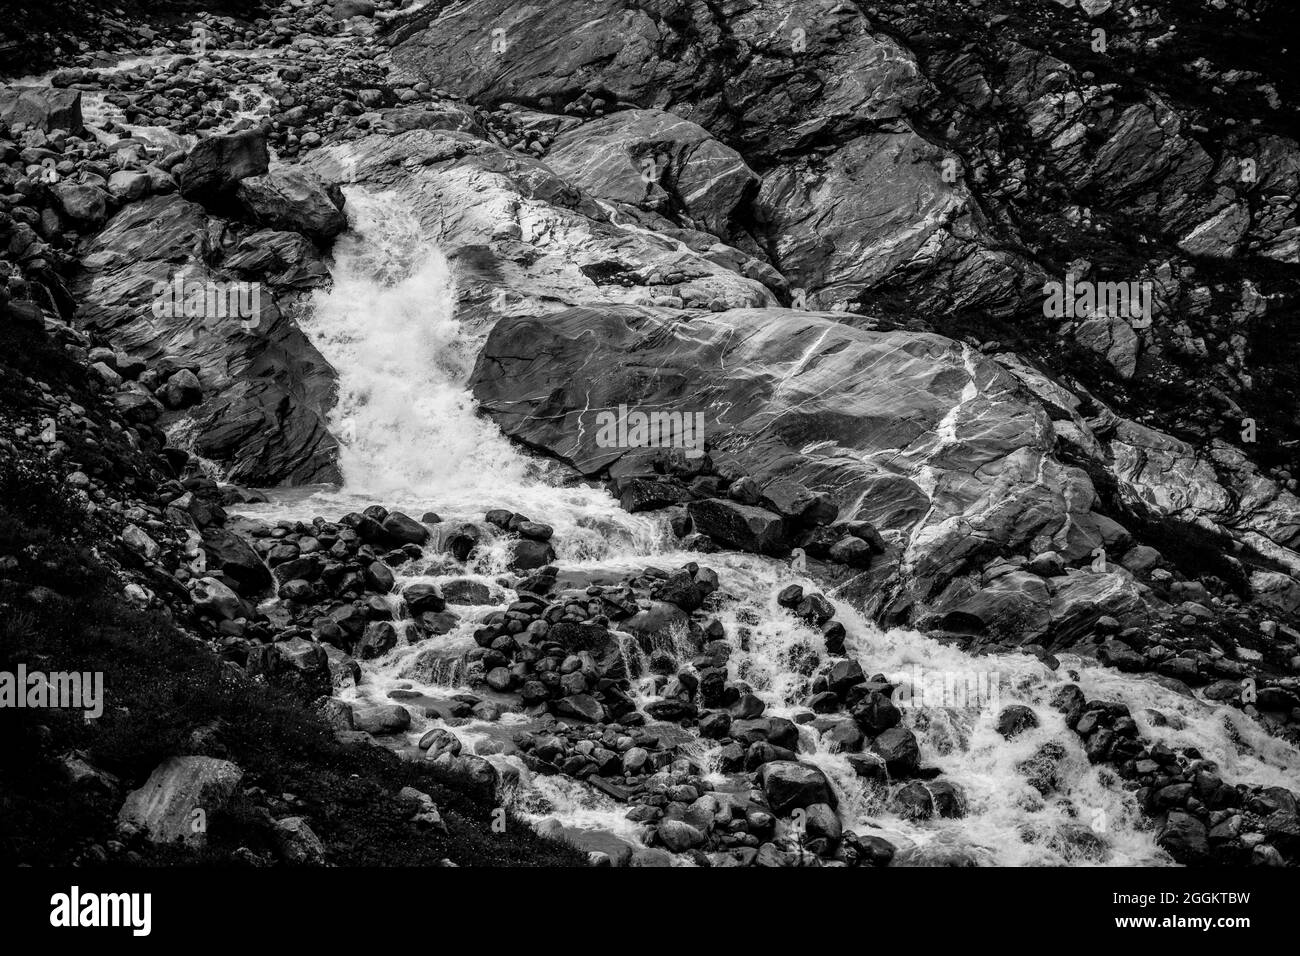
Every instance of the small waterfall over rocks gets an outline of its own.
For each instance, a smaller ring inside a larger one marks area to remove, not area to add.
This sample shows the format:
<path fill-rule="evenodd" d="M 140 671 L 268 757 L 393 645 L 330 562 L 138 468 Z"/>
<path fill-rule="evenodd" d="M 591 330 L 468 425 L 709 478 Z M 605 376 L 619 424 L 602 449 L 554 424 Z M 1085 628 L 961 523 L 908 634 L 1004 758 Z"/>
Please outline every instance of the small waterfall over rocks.
<path fill-rule="evenodd" d="M 360 706 L 401 703 L 410 713 L 409 727 L 388 741 L 420 760 L 432 732 L 454 735 L 461 753 L 483 756 L 510 782 L 514 807 L 540 829 L 616 858 L 642 852 L 645 841 L 677 851 L 668 860 L 689 865 L 697 831 L 726 835 L 710 846 L 735 853 L 761 842 L 797 855 L 852 831 L 857 854 L 904 865 L 1147 865 L 1172 863 L 1132 790 L 1107 763 L 1093 764 L 1056 698 L 1071 683 L 1088 699 L 1123 702 L 1134 735 L 1213 760 L 1230 783 L 1284 787 L 1300 768 L 1298 754 L 1236 711 L 1207 704 L 1141 676 L 1127 675 L 1066 654 L 1054 667 L 1027 653 L 976 657 L 910 630 L 882 631 L 830 590 L 833 619 L 844 627 L 844 660 L 827 653 L 826 637 L 778 598 L 793 584 L 812 594 L 820 587 L 782 560 L 729 552 L 704 555 L 683 551 L 661 518 L 624 512 L 604 490 L 564 483 L 548 463 L 531 460 L 479 413 L 465 383 L 481 341 L 455 320 L 455 273 L 395 196 L 354 187 L 347 197 L 352 229 L 335 246 L 332 289 L 319 293 L 303 329 L 339 372 L 339 398 L 330 423 L 342 446 L 343 487 L 305 497 L 286 495 L 245 510 L 262 518 L 303 520 L 361 509 L 377 502 L 414 516 L 432 512 L 421 556 L 397 568 L 396 592 L 418 583 L 436 587 L 452 612 L 441 634 L 410 626 L 396 644 L 362 663 L 362 680 L 340 694 Z M 557 743 L 556 729 L 589 727 L 575 716 L 536 716 L 513 694 L 484 686 L 482 628 L 534 599 L 510 570 L 512 540 L 483 516 L 495 508 L 549 524 L 563 600 L 600 602 L 605 586 L 699 563 L 716 571 L 718 583 L 702 611 L 708 634 L 679 622 L 647 636 L 618 630 L 628 621 L 610 623 L 635 707 L 669 718 L 683 685 L 700 684 L 722 660 L 726 680 L 747 689 L 729 708 L 731 726 L 794 727 L 769 753 L 820 772 L 831 789 L 832 821 L 822 820 L 822 801 L 771 818 L 751 800 L 763 796 L 746 775 L 746 751 L 718 740 L 718 720 L 652 720 L 639 729 L 613 722 L 598 740 Z M 831 683 L 850 697 L 873 673 L 901 688 L 899 725 L 915 736 L 914 773 L 883 772 L 881 758 L 861 751 L 862 735 L 844 715 L 811 713 L 807 704 L 825 691 Z M 535 768 L 565 766 L 565 753 L 610 764 L 583 779 Z M 671 754 L 652 776 L 638 775 L 649 734 Z M 462 565 L 444 551 L 469 525 L 477 542 Z M 647 783 L 660 797 L 646 804 L 624 800 Z M 948 688 L 936 707 L 934 686 Z"/>

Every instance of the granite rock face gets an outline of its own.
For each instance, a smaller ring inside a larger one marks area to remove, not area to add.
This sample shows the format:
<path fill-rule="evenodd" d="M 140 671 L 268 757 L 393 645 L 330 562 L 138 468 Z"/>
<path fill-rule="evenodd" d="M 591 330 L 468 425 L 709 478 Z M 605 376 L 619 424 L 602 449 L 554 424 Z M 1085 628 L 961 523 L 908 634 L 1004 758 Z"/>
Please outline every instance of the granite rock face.
<path fill-rule="evenodd" d="M 338 480 L 334 441 L 324 424 L 333 400 L 334 372 L 298 327 L 295 316 L 311 291 L 329 278 L 316 250 L 300 234 L 234 226 L 173 193 L 126 206 L 90 241 L 74 286 L 79 304 L 76 321 L 83 328 L 110 337 L 116 347 L 153 365 L 167 361 L 193 371 L 202 385 L 205 401 L 186 409 L 160 410 L 160 424 L 197 454 L 222 465 L 232 479 L 255 486 Z"/>
<path fill-rule="evenodd" d="M 545 163 L 460 132 L 419 129 L 388 137 L 367 137 L 349 145 L 347 154 L 323 149 L 309 161 L 325 182 L 339 182 L 345 174 L 340 156 L 350 159 L 346 174 L 369 188 L 395 190 L 422 228 L 435 237 L 457 273 L 461 320 L 484 325 L 502 314 L 542 314 L 576 303 L 651 304 L 657 301 L 706 308 L 776 305 L 776 295 L 758 279 L 749 277 L 771 272 L 762 262 L 706 233 L 662 234 L 632 220 L 560 176 Z"/>
<path fill-rule="evenodd" d="M 1044 637 L 1067 646 L 1107 615 L 1129 626 L 1145 624 L 1166 602 L 1124 565 L 1123 556 L 1140 544 L 1120 520 L 1139 514 L 1206 526 L 1294 568 L 1296 559 L 1295 496 L 1258 477 L 1241 458 L 1235 480 L 1224 479 L 1227 454 L 1217 464 L 1156 430 L 1112 415 L 1105 430 L 1080 418 L 1064 423 L 1049 386 L 1010 359 L 987 356 L 944 337 L 842 322 L 839 315 L 768 309 L 683 314 L 665 309 L 575 308 L 539 319 L 505 318 L 492 331 L 474 374 L 474 395 L 510 437 L 560 458 L 588 477 L 616 474 L 636 452 L 601 447 L 597 413 L 633 402 L 638 408 L 701 412 L 707 450 L 716 465 L 750 475 L 759 486 L 784 478 L 830 494 L 842 520 L 867 521 L 884 534 L 886 559 L 872 566 L 867 606 L 883 618 L 959 632 L 997 627 L 1012 619 L 1022 640 Z M 732 547 L 771 553 L 773 537 L 743 514 L 724 515 L 701 501 L 696 527 Z M 1001 556 L 1050 552 L 1059 564 L 1024 566 Z M 1103 476 L 1128 512 L 1102 500 L 1093 476 Z"/>

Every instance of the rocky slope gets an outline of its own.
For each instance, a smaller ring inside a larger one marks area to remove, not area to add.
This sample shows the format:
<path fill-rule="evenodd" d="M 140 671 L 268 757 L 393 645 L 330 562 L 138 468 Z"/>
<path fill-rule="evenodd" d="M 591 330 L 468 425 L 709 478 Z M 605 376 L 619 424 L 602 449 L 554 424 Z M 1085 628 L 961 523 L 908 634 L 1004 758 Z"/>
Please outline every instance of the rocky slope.
<path fill-rule="evenodd" d="M 51 463 L 113 519 L 104 535 L 126 556 L 112 588 L 202 637 L 235 670 L 319 705 L 345 751 L 366 754 L 377 737 L 418 766 L 494 789 L 511 755 L 534 773 L 582 779 L 623 803 L 646 844 L 710 864 L 889 863 L 894 845 L 841 828 L 832 780 L 801 755 L 809 730 L 910 820 L 961 816 L 962 788 L 921 762 L 915 733 L 891 702 L 899 684 L 849 655 L 826 597 L 783 590 L 777 604 L 812 635 L 785 667 L 806 679 L 788 694 L 799 719 L 772 716 L 731 659 L 746 630 L 721 624 L 737 603 L 706 563 L 718 551 L 796 559 L 826 590 L 885 627 L 913 627 L 972 654 L 1028 653 L 1052 673 L 1067 653 L 1224 707 L 1294 745 L 1300 732 L 1300 532 L 1294 403 L 1299 91 L 1268 25 L 1281 22 L 1272 3 L 928 2 L 906 5 L 586 1 L 526 7 L 495 0 L 421 6 L 293 0 L 273 9 L 179 19 L 158 33 L 128 29 L 120 49 L 55 57 L 56 72 L 0 90 L 0 310 L 14 334 L 54 344 L 79 371 L 46 388 L 14 372 L 8 453 Z M 492 511 L 479 520 L 416 519 L 383 506 L 298 521 L 231 518 L 225 509 L 265 499 L 244 489 L 340 482 L 339 375 L 305 329 L 331 289 L 332 243 L 348 226 L 347 191 L 386 195 L 451 264 L 458 322 L 485 338 L 470 380 L 474 399 L 509 438 L 560 465 L 568 481 L 606 486 L 628 513 L 654 515 L 701 563 L 586 578 L 557 559 L 551 516 Z M 1285 788 L 1232 785 L 1195 748 L 1154 741 L 1155 720 L 1066 684 L 1052 704 L 1091 764 L 1114 767 L 1176 861 L 1278 864 L 1295 860 L 1295 800 Z M 476 693 L 433 700 L 400 685 L 386 703 L 355 696 L 362 667 L 464 624 L 452 606 L 495 605 L 483 567 L 517 598 L 478 621 L 469 655 L 422 654 L 409 665 L 422 684 L 439 668 L 464 666 Z M 622 406 L 703 416 L 704 456 L 608 447 L 592 414 Z M 169 826 L 130 809 L 158 788 L 183 805 L 212 786 L 228 797 L 241 786 L 228 766 L 161 764 L 120 811 L 131 834 Z M 1097 308 L 1054 315 L 1045 304 L 1050 283 L 1125 282 L 1149 288 L 1149 315 Z M 534 720 L 522 734 L 466 752 L 452 728 L 496 720 L 506 708 Z M 309 824 L 274 804 L 280 858 L 319 860 Z M 603 862 L 664 863 L 669 856 L 560 829 Z M 711 785 L 696 753 L 700 739 L 714 741 L 737 792 Z M 1039 717 L 1007 708 L 997 730 L 1009 742 Z M 404 746 L 414 711 L 444 724 Z M 1048 751 L 1023 774 L 1041 782 L 1062 755 Z M 808 826 L 793 838 L 777 822 L 798 809 Z M 424 825 L 432 800 L 405 795 Z M 180 759 L 224 760 L 200 746 Z M 84 754 L 77 773 L 103 778 Z"/>

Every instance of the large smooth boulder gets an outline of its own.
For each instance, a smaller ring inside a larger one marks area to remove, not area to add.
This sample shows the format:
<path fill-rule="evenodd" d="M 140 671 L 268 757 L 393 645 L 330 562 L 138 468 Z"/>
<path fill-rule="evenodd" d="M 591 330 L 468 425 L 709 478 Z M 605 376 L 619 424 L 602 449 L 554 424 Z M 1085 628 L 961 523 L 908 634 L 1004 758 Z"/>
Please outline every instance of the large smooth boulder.
<path fill-rule="evenodd" d="M 423 544 L 429 539 L 429 530 L 421 523 L 401 512 L 394 511 L 388 514 L 381 523 L 383 531 L 389 541 L 398 544 Z"/>
<path fill-rule="evenodd" d="M 916 770 L 919 762 L 919 746 L 915 736 L 910 730 L 902 726 L 895 726 L 886 730 L 873 740 L 870 746 L 871 751 L 883 759 L 890 776 L 896 778 L 906 777 Z"/>
<path fill-rule="evenodd" d="M 355 729 L 375 735 L 386 735 L 400 733 L 410 728 L 411 718 L 410 712 L 402 705 L 367 702 L 356 702 L 353 706 L 353 718 Z"/>
<path fill-rule="evenodd" d="M 229 761 L 203 756 L 177 756 L 166 760 L 156 768 L 142 787 L 129 793 L 118 814 L 118 822 L 141 828 L 152 842 L 171 844 L 178 841 L 190 846 L 198 847 L 205 844 L 209 817 L 223 809 L 239 785 L 244 771 Z"/>
<path fill-rule="evenodd" d="M 905 552 L 871 562 L 886 582 L 890 569 L 907 567 L 901 583 L 916 598 L 931 600 L 962 570 L 1004 550 L 1059 536 L 1072 554 L 1083 555 L 1100 539 L 1092 507 L 1098 498 L 1085 472 L 1056 461 L 1050 417 L 1006 370 L 958 343 L 936 335 L 874 329 L 873 323 L 847 324 L 843 316 L 778 309 L 728 311 L 682 318 L 667 310 L 606 307 L 569 309 L 540 320 L 504 317 L 491 332 L 472 379 L 475 397 L 508 435 L 566 461 L 585 474 L 599 474 L 629 452 L 598 446 L 588 409 L 635 401 L 649 407 L 710 408 L 704 427 L 710 458 L 755 478 L 761 488 L 780 478 L 858 505 L 856 513 L 841 516 L 905 535 Z M 780 516 L 719 499 L 689 505 L 697 530 L 732 544 L 778 553 Z M 888 602 L 887 588 L 869 595 L 869 606 Z"/>
<path fill-rule="evenodd" d="M 79 226 L 97 226 L 106 220 L 108 194 L 98 187 L 67 182 L 61 182 L 54 185 L 52 191 L 61 212 Z"/>
<path fill-rule="evenodd" d="M 294 310 L 305 305 L 313 289 L 328 281 L 328 271 L 306 237 L 267 230 L 251 233 L 231 246 L 212 246 L 209 235 L 226 230 L 229 224 L 174 194 L 152 197 L 124 206 L 88 244 L 70 289 L 78 304 L 76 324 L 151 365 L 178 355 L 197 367 L 203 390 L 201 403 L 182 409 L 167 409 L 149 394 L 119 393 L 142 415 L 166 427 L 183 417 L 196 454 L 220 464 L 230 480 L 252 486 L 338 481 L 337 445 L 326 424 L 335 399 L 335 372 L 294 321 Z M 206 291 L 223 283 L 258 283 L 250 318 L 206 314 Z M 189 308 L 186 303 L 203 301 L 204 308 Z"/>
<path fill-rule="evenodd" d="M 719 544 L 748 552 L 779 555 L 789 550 L 785 523 L 780 516 L 761 508 L 725 499 L 715 498 L 690 502 L 687 507 L 696 531 L 708 536 Z"/>
<path fill-rule="evenodd" d="M 47 133 L 57 129 L 65 130 L 75 135 L 80 134 L 84 128 L 81 106 L 82 91 L 71 89 L 58 89 L 50 87 L 11 86 L 0 89 L 0 122 L 11 127 L 22 123 Z"/>
<path fill-rule="evenodd" d="M 328 239 L 347 229 L 347 218 L 342 209 L 342 195 L 336 190 L 331 194 L 315 174 L 303 166 L 277 167 L 263 175 L 250 176 L 238 181 L 236 197 L 255 221 L 272 229 L 300 231 L 318 240 Z"/>
<path fill-rule="evenodd" d="M 774 813 L 783 816 L 787 815 L 793 810 L 819 804 L 835 807 L 837 803 L 834 791 L 824 773 L 818 767 L 789 760 L 778 760 L 763 764 L 758 773 L 760 784 Z"/>
<path fill-rule="evenodd" d="M 269 167 L 269 155 L 264 134 L 259 130 L 247 130 L 235 133 L 214 135 L 199 141 L 172 171 L 183 197 L 202 200 L 212 198 L 232 189 L 245 179 L 265 174 Z"/>

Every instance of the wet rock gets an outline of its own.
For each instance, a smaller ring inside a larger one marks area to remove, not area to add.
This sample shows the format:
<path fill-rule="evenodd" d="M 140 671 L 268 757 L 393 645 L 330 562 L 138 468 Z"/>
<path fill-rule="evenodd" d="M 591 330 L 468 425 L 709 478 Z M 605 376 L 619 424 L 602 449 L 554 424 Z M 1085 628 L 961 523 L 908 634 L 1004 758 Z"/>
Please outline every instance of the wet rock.
<path fill-rule="evenodd" d="M 409 728 L 411 721 L 410 713 L 405 707 L 395 704 L 379 704 L 367 702 L 359 702 L 353 707 L 355 729 L 374 735 L 384 735 L 404 732 Z"/>
<path fill-rule="evenodd" d="M 687 613 L 675 605 L 659 601 L 652 601 L 623 623 L 621 627 L 633 634 L 652 639 L 670 634 L 673 630 L 685 627 L 689 619 Z"/>
<path fill-rule="evenodd" d="M 997 724 L 997 731 L 1005 738 L 1010 740 L 1027 730 L 1038 726 L 1039 722 L 1037 716 L 1032 709 L 1024 705 L 1013 704 L 1006 707 L 999 713 Z"/>
<path fill-rule="evenodd" d="M 619 484 L 619 492 L 620 506 L 629 513 L 656 510 L 683 503 L 691 499 L 690 492 L 678 482 L 672 480 L 658 479 L 631 478 L 622 480 Z"/>
<path fill-rule="evenodd" d="M 1139 672 L 1147 669 L 1146 659 L 1119 640 L 1109 640 L 1098 650 L 1098 659 L 1104 663 L 1123 671 Z"/>
<path fill-rule="evenodd" d="M 406 586 L 402 593 L 402 597 L 409 612 L 413 615 L 419 615 L 428 612 L 441 612 L 445 610 L 446 602 L 437 584 L 424 582 L 420 582 Z"/>
<path fill-rule="evenodd" d="M 836 798 L 828 780 L 820 769 L 810 765 L 787 760 L 765 763 L 759 771 L 759 781 L 773 811 L 780 815 L 786 815 L 793 809 L 806 808 L 816 803 L 836 807 Z"/>
<path fill-rule="evenodd" d="M 916 771 L 919 759 L 919 746 L 913 733 L 905 727 L 895 726 L 883 732 L 870 743 L 870 750 L 884 760 L 891 777 L 900 778 L 908 776 Z"/>
<path fill-rule="evenodd" d="M 335 395 L 333 371 L 288 314 L 280 312 L 267 271 L 280 271 L 299 290 L 327 281 L 328 274 L 315 251 L 304 237 L 265 231 L 243 238 L 227 256 L 225 267 L 241 263 L 267 282 L 245 282 L 246 276 L 213 269 L 208 242 L 211 231 L 223 232 L 227 224 L 208 217 L 203 208 L 174 194 L 154 196 L 123 206 L 89 242 L 69 289 L 77 300 L 80 325 L 150 356 L 169 355 L 180 341 L 195 364 L 190 368 L 205 385 L 202 403 L 181 411 L 168 409 L 145 390 L 120 393 L 113 399 L 129 417 L 150 423 L 186 413 L 195 453 L 220 464 L 232 480 L 259 486 L 339 480 L 334 445 L 325 421 Z M 227 283 L 240 295 L 220 302 L 214 316 L 207 307 L 209 291 L 222 288 L 214 283 Z M 258 335 L 242 334 L 241 316 L 228 314 L 230 305 L 248 307 L 249 321 L 258 323 Z M 252 370 L 274 368 L 275 375 L 261 375 Z"/>
<path fill-rule="evenodd" d="M 654 719 L 669 722 L 675 722 L 696 717 L 698 710 L 695 704 L 689 701 L 677 699 L 666 699 L 653 701 L 645 705 L 645 713 Z"/>
<path fill-rule="evenodd" d="M 1209 853 L 1208 836 L 1205 825 L 1195 817 L 1182 811 L 1171 811 L 1156 838 L 1156 842 L 1176 860 L 1183 863 L 1193 863 L 1200 862 L 1207 858 Z"/>
<path fill-rule="evenodd" d="M 381 522 L 381 527 L 390 542 L 398 545 L 403 544 L 423 545 L 429 539 L 429 531 L 425 526 L 401 512 L 394 511 L 389 513 Z"/>
<path fill-rule="evenodd" d="M 588 693 L 578 693 L 562 698 L 556 703 L 555 710 L 558 715 L 569 717 L 592 723 L 597 723 L 606 719 L 605 707 Z"/>
<path fill-rule="evenodd" d="M 485 605 L 491 602 L 491 592 L 487 584 L 469 579 L 454 579 L 442 582 L 440 587 L 446 604 L 463 605 Z"/>
<path fill-rule="evenodd" d="M 341 208 L 341 194 L 337 199 L 328 193 L 323 183 L 309 170 L 300 166 L 278 167 L 262 175 L 248 175 L 238 180 L 236 196 L 253 220 L 271 229 L 298 231 L 319 240 L 328 239 L 347 229 L 347 219 Z M 182 189 L 189 194 L 194 191 Z"/>
<path fill-rule="evenodd" d="M 200 140 L 173 171 L 181 193 L 186 198 L 205 199 L 235 187 L 240 181 L 266 173 L 270 164 L 264 135 L 259 130 L 247 130 L 242 132 L 216 135 Z"/>
<path fill-rule="evenodd" d="M 729 735 L 732 720 L 729 714 L 723 713 L 710 713 L 700 719 L 699 728 L 700 733 L 703 737 L 711 739 L 721 739 Z"/>
<path fill-rule="evenodd" d="M 386 621 L 372 621 L 366 625 L 363 635 L 357 643 L 353 652 L 360 660 L 369 660 L 383 655 L 396 646 L 398 637 L 396 630 L 392 624 Z"/>
<path fill-rule="evenodd" d="M 879 756 L 873 753 L 866 753 L 862 754 L 849 754 L 846 758 L 858 777 L 880 783 L 886 782 L 888 775 L 884 760 Z"/>
<path fill-rule="evenodd" d="M 552 564 L 555 560 L 555 552 L 546 542 L 528 539 L 523 539 L 511 542 L 511 555 L 510 566 L 512 570 L 519 571 L 533 570 Z"/>
<path fill-rule="evenodd" d="M 887 866 L 893 859 L 897 849 L 883 838 L 872 835 L 855 837 L 854 841 L 859 850 L 861 858 L 866 865 L 877 866 Z"/>
<path fill-rule="evenodd" d="M 673 574 L 666 580 L 657 585 L 652 592 L 652 597 L 657 600 L 669 602 L 676 605 L 688 613 L 697 610 L 703 603 L 704 595 L 698 587 L 689 571 L 681 570 Z"/>
<path fill-rule="evenodd" d="M 824 840 L 828 849 L 833 850 L 840 842 L 843 832 L 838 815 L 831 805 L 824 803 L 815 803 L 805 807 L 804 830 L 807 840 Z"/>
<path fill-rule="evenodd" d="M 662 212 L 674 199 L 688 215 L 719 236 L 727 236 L 738 207 L 758 187 L 759 179 L 735 151 L 715 140 L 705 129 L 674 114 L 654 109 L 631 109 L 584 124 L 557 136 L 547 154 L 547 164 L 571 182 L 599 198 Z"/>
<path fill-rule="evenodd" d="M 901 712 L 886 693 L 879 691 L 872 691 L 851 708 L 851 715 L 863 732 L 872 735 L 882 734 L 898 725 L 902 718 Z"/>
<path fill-rule="evenodd" d="M 780 516 L 755 506 L 745 505 L 726 499 L 716 498 L 690 502 L 687 507 L 695 529 L 718 543 L 740 550 L 759 554 L 780 555 L 789 550 L 784 521 Z"/>
<path fill-rule="evenodd" d="M 666 820 L 661 822 L 656 832 L 659 840 L 669 850 L 676 853 L 684 852 L 704 844 L 706 838 L 704 833 L 695 827 L 683 821 L 675 820 Z"/>
<path fill-rule="evenodd" d="M 42 86 L 26 86 L 14 85 L 0 89 L 0 122 L 11 128 L 21 123 L 46 133 L 58 129 L 65 130 L 73 134 L 80 134 L 84 129 L 81 105 L 82 94 L 80 90 L 70 89 L 59 89 Z"/>

